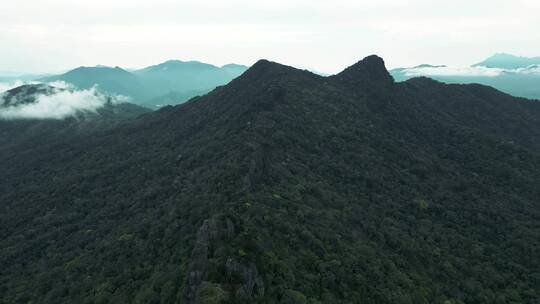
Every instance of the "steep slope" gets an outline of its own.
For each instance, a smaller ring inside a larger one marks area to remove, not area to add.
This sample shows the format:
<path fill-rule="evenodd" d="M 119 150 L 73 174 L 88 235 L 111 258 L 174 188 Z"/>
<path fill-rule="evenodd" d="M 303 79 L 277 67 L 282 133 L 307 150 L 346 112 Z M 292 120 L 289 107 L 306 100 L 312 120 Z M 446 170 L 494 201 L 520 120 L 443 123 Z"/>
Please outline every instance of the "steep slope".
<path fill-rule="evenodd" d="M 423 109 L 440 122 L 445 122 L 457 124 L 463 127 L 480 130 L 482 133 L 537 150 L 540 149 L 540 107 L 539 101 L 513 97 L 487 86 L 476 84 L 461 85 L 457 84 L 446 84 L 427 78 L 414 78 L 400 84 L 404 92 L 408 95 L 411 103 L 415 103 L 414 107 Z"/>
<path fill-rule="evenodd" d="M 537 133 L 539 104 L 509 97 L 486 87 L 446 85 L 422 78 L 395 84 L 378 56 L 370 56 L 335 76 L 325 77 L 262 60 L 227 85 L 177 107 L 167 107 L 110 130 L 26 149 L 0 148 L 0 220 L 4 227 L 0 232 L 0 294 L 6 302 L 41 302 L 246 303 L 534 303 L 540 294 L 539 207 L 540 158 Z"/>

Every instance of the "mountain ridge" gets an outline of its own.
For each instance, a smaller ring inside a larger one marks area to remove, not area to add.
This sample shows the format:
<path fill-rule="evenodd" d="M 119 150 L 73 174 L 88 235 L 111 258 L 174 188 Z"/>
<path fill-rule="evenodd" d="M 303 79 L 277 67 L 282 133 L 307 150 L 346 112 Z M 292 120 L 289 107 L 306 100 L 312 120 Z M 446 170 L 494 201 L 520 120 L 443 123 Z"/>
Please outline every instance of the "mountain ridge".
<path fill-rule="evenodd" d="M 536 65 L 540 64 L 540 57 L 530 57 L 516 56 L 511 54 L 505 53 L 497 53 L 482 61 L 471 66 L 477 66 L 481 66 L 491 68 L 516 69 L 519 68 L 525 68 L 531 65 Z"/>
<path fill-rule="evenodd" d="M 499 303 L 509 302 L 534 303 L 540 294 L 537 218 L 540 175 L 539 104 L 478 85 L 449 85 L 423 78 L 393 83 L 380 58 L 372 57 L 356 64 L 338 77 L 324 77 L 263 59 L 228 84 L 178 106 L 168 106 L 105 131 L 48 145 L 33 145 L 33 149 L 0 148 L 0 200 L 7 204 L 0 218 L 6 227 L 0 233 L 0 263 L 6 274 L 0 278 L 0 291 L 7 302 L 39 300 L 61 303 L 88 301 L 121 302 L 242 303 Z"/>
<path fill-rule="evenodd" d="M 504 92 L 515 96 L 533 99 L 540 99 L 540 91 L 537 84 L 540 80 L 540 73 L 535 64 L 540 57 L 521 57 L 505 54 L 499 54 L 490 57 L 482 62 L 468 67 L 452 67 L 444 66 L 422 65 L 410 68 L 398 68 L 390 70 L 391 75 L 399 82 L 418 76 L 427 76 L 446 83 L 478 83 L 493 87 Z"/>
<path fill-rule="evenodd" d="M 94 67 L 79 67 L 61 75 L 51 76 L 39 79 L 40 81 L 49 82 L 61 80 L 71 84 L 81 89 L 88 89 L 96 85 L 102 90 L 111 94 L 118 94 L 130 97 L 135 103 L 152 108 L 169 103 L 177 104 L 197 95 L 208 92 L 217 86 L 225 84 L 245 71 L 247 67 L 242 65 L 230 64 L 221 67 L 197 61 L 168 60 L 162 63 L 130 71 L 117 67 L 98 66 Z"/>

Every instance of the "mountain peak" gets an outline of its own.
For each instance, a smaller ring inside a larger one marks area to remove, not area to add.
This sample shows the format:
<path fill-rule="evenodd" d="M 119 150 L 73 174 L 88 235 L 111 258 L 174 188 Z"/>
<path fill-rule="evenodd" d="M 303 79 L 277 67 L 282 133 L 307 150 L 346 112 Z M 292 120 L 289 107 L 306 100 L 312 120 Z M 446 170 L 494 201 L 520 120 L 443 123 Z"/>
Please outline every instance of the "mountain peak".
<path fill-rule="evenodd" d="M 118 66 L 113 67 L 105 66 L 80 66 L 65 73 L 63 74 L 78 73 L 120 73 L 124 74 L 125 73 L 130 73 Z"/>
<path fill-rule="evenodd" d="M 17 106 L 17 105 L 33 103 L 36 101 L 37 96 L 42 95 L 51 95 L 60 90 L 63 90 L 48 85 L 46 84 L 41 83 L 37 84 L 27 84 L 14 88 L 3 93 L 0 97 L 0 107 L 4 106 Z"/>
<path fill-rule="evenodd" d="M 173 59 L 174 60 L 168 60 L 164 62 L 160 63 L 156 65 L 149 66 L 139 70 L 136 70 L 135 73 L 145 73 L 149 72 L 154 73 L 161 73 L 164 71 L 187 71 L 185 72 L 201 71 L 218 70 L 219 68 L 214 65 L 205 63 L 198 61 L 185 61 Z"/>
<path fill-rule="evenodd" d="M 285 73 L 293 71 L 298 71 L 295 68 L 264 59 L 260 59 L 247 70 L 242 76 L 250 78 L 258 78 L 270 76 L 271 77 L 281 75 Z"/>
<path fill-rule="evenodd" d="M 255 68 L 268 67 L 273 66 L 277 66 L 282 65 L 276 62 L 270 61 L 266 59 L 259 59 L 256 63 L 252 65 L 250 69 Z"/>
<path fill-rule="evenodd" d="M 384 60 L 380 57 L 375 55 L 370 55 L 351 66 L 350 66 L 338 74 L 332 77 L 341 82 L 357 85 L 361 84 L 372 83 L 390 84 L 394 82 L 393 78 L 389 73 L 385 66 Z"/>
<path fill-rule="evenodd" d="M 384 60 L 380 57 L 376 55 L 370 55 L 361 60 L 349 67 L 350 68 L 366 68 L 366 67 L 373 70 L 386 71 Z"/>
<path fill-rule="evenodd" d="M 228 63 L 230 64 L 226 64 L 220 67 L 223 69 L 232 68 L 238 68 L 247 69 L 248 67 L 244 65 L 232 63 Z"/>

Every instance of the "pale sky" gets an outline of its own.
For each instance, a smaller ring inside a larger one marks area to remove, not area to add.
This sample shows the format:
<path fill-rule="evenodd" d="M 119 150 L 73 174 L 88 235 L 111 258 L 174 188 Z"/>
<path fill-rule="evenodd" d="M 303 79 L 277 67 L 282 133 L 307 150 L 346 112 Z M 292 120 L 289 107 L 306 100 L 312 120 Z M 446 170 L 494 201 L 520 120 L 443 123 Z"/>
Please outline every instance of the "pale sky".
<path fill-rule="evenodd" d="M 294 66 L 330 73 L 336 72 L 372 53 L 384 58 L 388 67 L 412 66 L 422 63 L 466 66 L 480 61 L 496 52 L 505 52 L 525 56 L 540 56 L 540 0 L 369 0 L 335 0 L 331 1 L 313 0 L 175 0 L 0 0 L 0 71 L 37 72 L 57 72 L 80 66 L 106 65 L 134 68 L 155 64 L 171 59 L 198 60 L 218 65 L 234 62 L 249 65 L 262 58 Z"/>

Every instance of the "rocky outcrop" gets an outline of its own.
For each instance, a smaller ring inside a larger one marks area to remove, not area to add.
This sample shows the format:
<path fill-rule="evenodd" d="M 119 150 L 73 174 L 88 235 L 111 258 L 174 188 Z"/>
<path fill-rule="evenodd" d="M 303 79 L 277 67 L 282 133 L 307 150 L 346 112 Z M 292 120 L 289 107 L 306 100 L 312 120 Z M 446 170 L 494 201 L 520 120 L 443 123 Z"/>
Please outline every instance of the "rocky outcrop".
<path fill-rule="evenodd" d="M 250 298 L 264 295 L 264 284 L 262 279 L 258 272 L 257 268 L 254 263 L 249 263 L 246 265 L 238 262 L 231 258 L 229 258 L 225 265 L 228 278 L 237 277 L 241 278 L 243 283 L 235 291 L 235 296 L 239 298 Z"/>
<path fill-rule="evenodd" d="M 189 265 L 186 282 L 186 295 L 188 303 L 192 304 L 205 303 L 209 301 L 219 303 L 220 299 L 224 299 L 232 297 L 243 298 L 248 299 L 264 295 L 264 284 L 255 263 L 240 262 L 231 257 L 222 257 L 223 247 L 232 244 L 236 235 L 236 229 L 230 218 L 215 216 L 204 221 L 198 231 L 191 257 L 191 261 Z M 226 269 L 221 279 L 209 278 L 209 272 L 214 272 L 218 269 Z"/>

